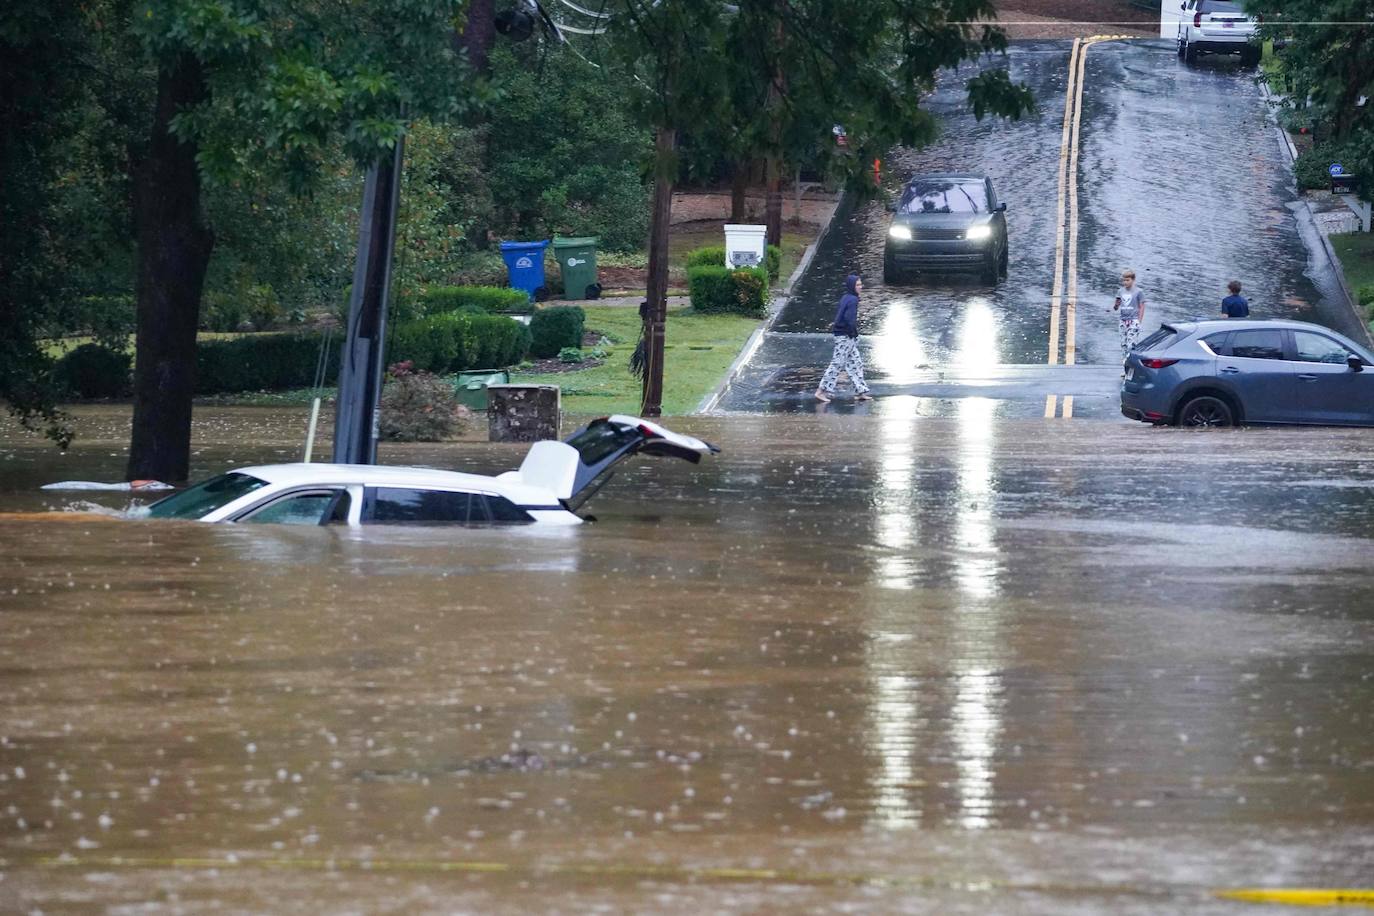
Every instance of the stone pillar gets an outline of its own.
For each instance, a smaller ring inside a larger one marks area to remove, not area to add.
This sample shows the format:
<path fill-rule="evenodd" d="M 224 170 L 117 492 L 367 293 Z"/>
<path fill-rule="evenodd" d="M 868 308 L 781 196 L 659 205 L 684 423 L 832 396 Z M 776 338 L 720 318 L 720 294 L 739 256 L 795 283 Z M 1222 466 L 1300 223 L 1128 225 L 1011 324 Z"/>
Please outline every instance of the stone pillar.
<path fill-rule="evenodd" d="M 488 385 L 489 403 L 487 411 L 490 442 L 530 442 L 560 438 L 561 392 L 558 385 L 511 385 Z"/>

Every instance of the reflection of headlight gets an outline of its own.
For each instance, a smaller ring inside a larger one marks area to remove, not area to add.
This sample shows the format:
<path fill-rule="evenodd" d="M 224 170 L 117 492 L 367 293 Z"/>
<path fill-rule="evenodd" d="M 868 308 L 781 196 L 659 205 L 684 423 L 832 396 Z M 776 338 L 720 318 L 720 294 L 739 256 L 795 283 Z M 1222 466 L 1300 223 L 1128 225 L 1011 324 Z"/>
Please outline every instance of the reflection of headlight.
<path fill-rule="evenodd" d="M 967 232 L 966 239 L 971 240 L 981 240 L 989 238 L 992 233 L 990 226 L 986 225 L 978 225 L 970 228 Z"/>
<path fill-rule="evenodd" d="M 910 240 L 912 237 L 912 232 L 907 226 L 895 224 L 889 228 L 889 236 L 895 239 L 904 240 Z"/>

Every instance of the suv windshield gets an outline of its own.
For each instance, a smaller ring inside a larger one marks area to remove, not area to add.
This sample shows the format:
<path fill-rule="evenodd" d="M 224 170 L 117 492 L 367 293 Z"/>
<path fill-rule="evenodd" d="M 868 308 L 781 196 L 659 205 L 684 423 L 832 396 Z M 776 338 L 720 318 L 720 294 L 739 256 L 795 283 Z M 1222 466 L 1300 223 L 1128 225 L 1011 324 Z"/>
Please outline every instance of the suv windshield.
<path fill-rule="evenodd" d="M 900 212 L 909 214 L 930 213 L 979 213 L 988 211 L 986 187 L 982 180 L 935 179 L 922 179 L 910 183 L 905 190 L 898 208 Z"/>
<path fill-rule="evenodd" d="M 167 497 L 150 506 L 147 511 L 147 517 L 160 518 L 198 519 L 246 494 L 265 486 L 266 482 L 246 474 L 234 472 L 213 478 Z"/>
<path fill-rule="evenodd" d="M 1202 13 L 1226 13 L 1243 14 L 1243 10 L 1240 3 L 1235 0 L 1201 0 L 1198 7 L 1198 11 Z"/>

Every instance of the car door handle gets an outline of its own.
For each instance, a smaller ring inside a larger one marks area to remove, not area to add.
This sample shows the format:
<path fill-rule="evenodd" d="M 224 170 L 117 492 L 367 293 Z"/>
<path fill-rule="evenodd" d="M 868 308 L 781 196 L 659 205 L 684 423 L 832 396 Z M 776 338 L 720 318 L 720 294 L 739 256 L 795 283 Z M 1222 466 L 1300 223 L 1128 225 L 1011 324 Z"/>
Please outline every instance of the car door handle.
<path fill-rule="evenodd" d="M 1303 381 L 1317 381 L 1318 376 L 1314 374 L 1300 374 L 1296 377 Z"/>
<path fill-rule="evenodd" d="M 1240 368 L 1228 366 L 1221 369 L 1220 372 L 1224 374 L 1237 374 L 1241 372 Z"/>

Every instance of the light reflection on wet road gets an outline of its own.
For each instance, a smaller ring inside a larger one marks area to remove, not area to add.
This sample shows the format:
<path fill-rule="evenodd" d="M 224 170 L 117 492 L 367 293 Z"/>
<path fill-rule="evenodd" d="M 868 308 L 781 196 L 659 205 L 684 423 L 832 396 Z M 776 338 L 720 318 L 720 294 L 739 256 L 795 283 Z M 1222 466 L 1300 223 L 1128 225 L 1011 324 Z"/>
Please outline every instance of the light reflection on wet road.
<path fill-rule="evenodd" d="M 952 419 L 705 418 L 679 424 L 724 446 L 720 459 L 697 466 L 644 460 L 628 469 L 593 505 L 602 521 L 576 530 L 274 530 L 159 523 L 0 520 L 0 896 L 6 908 L 279 909 L 429 912 L 608 908 L 677 911 L 896 909 L 918 912 L 1238 912 L 1208 889 L 1242 885 L 1359 886 L 1374 870 L 1374 731 L 1367 722 L 1374 695 L 1374 470 L 1371 431 L 1283 430 L 1212 435 L 1098 424 L 992 421 L 993 401 L 966 397 Z M 112 443 L 95 439 L 60 461 L 36 444 L 1 449 L 5 505 L 28 510 L 55 501 L 30 487 L 53 476 L 103 478 L 122 466 Z M 275 456 L 297 433 L 286 427 L 256 455 L 244 449 L 243 412 L 204 411 L 198 471 Z M 387 459 L 496 471 L 517 460 L 519 448 L 466 445 L 392 448 Z M 443 862 L 498 863 L 513 873 L 444 873 Z M 697 872 L 717 868 L 772 869 L 727 880 Z M 34 865 L 43 856 L 73 857 L 65 869 Z M 111 856 L 146 857 L 144 868 L 110 864 Z"/>
<path fill-rule="evenodd" d="M 1109 311 L 1121 268 L 1134 267 L 1150 301 L 1146 324 L 1214 315 L 1229 279 L 1241 279 L 1259 317 L 1297 318 L 1360 334 L 1323 257 L 1313 260 L 1303 239 L 1315 232 L 1292 190 L 1291 170 L 1254 81 L 1254 73 L 1225 62 L 1186 67 L 1166 41 L 1096 43 L 1087 54 L 1079 177 L 1080 215 L 1076 362 L 1120 366 L 1115 318 Z M 845 274 L 856 269 L 866 278 L 859 319 L 870 379 L 879 394 L 919 396 L 921 414 L 953 415 L 957 409 L 948 399 L 964 393 L 931 390 L 923 374 L 939 369 L 984 372 L 999 366 L 1047 362 L 1055 243 L 1057 184 L 1069 42 L 1018 42 L 1009 55 L 1011 75 L 1031 86 L 1042 108 L 1023 122 L 975 121 L 965 107 L 960 80 L 949 80 L 930 102 L 943 119 L 945 135 L 929 148 L 904 154 L 890 167 L 900 174 L 942 171 L 987 172 L 1009 205 L 1009 277 L 993 288 L 974 277 L 930 275 L 892 288 L 882 283 L 882 246 L 890 217 L 877 203 L 862 205 L 836 222 L 770 333 L 718 405 L 723 411 L 784 412 L 815 409 L 809 398 L 830 355 L 828 329 Z M 1038 416 L 1047 393 L 1077 393 L 1088 416 L 1112 417 L 1113 382 L 1061 374 L 1057 390 L 1032 385 L 998 394 L 998 415 Z M 881 400 L 860 412 L 881 416 L 909 410 Z"/>

